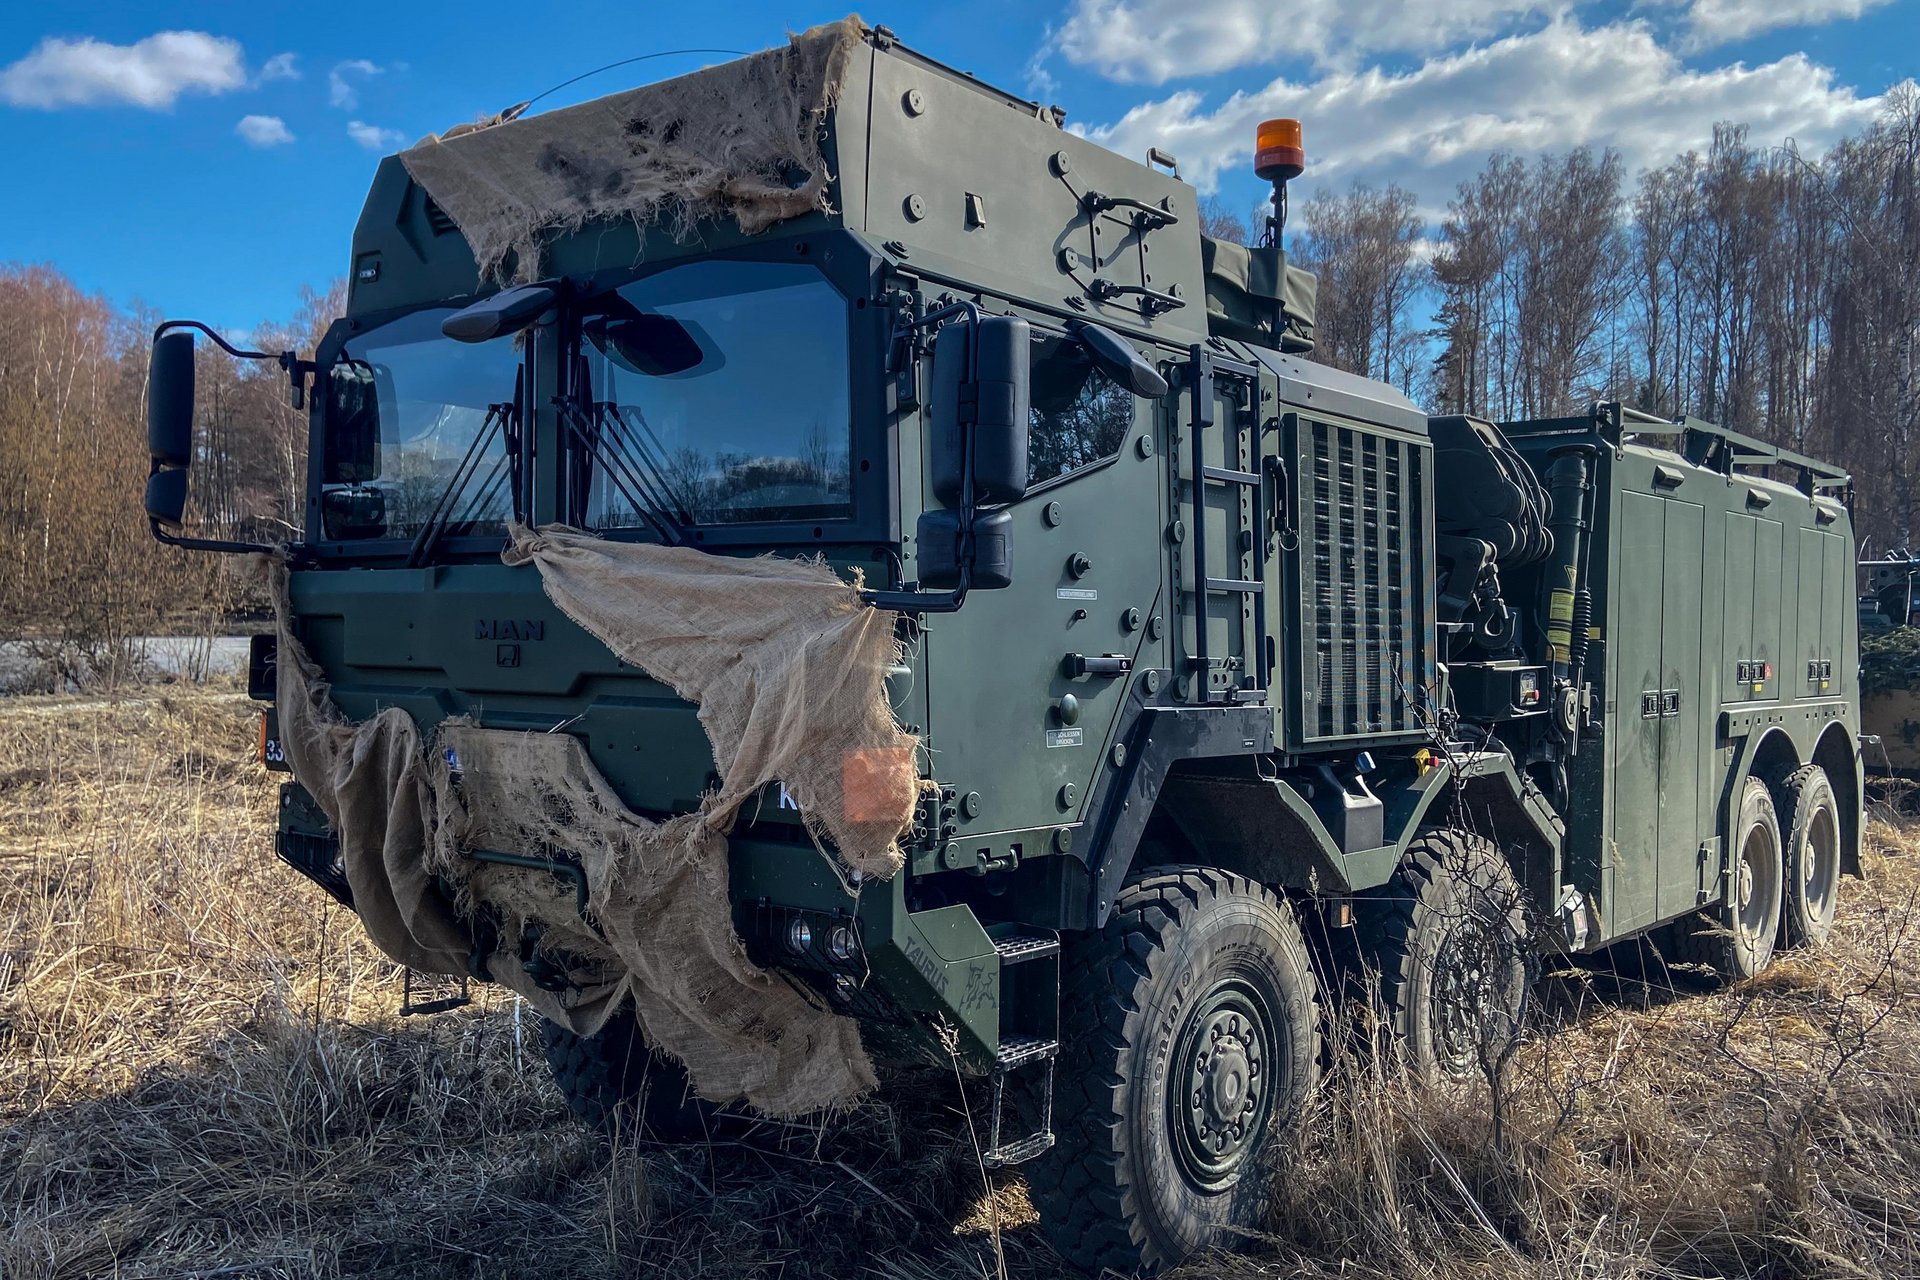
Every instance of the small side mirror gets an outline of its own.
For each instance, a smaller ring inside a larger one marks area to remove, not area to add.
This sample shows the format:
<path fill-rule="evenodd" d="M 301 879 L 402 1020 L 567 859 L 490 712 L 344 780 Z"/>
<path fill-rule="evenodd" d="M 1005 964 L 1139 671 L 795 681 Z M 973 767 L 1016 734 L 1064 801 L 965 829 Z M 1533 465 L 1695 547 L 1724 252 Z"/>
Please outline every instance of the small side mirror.
<path fill-rule="evenodd" d="M 149 453 L 154 463 L 164 466 L 186 468 L 192 461 L 192 425 L 195 395 L 194 340 L 192 333 L 173 329 L 156 337 L 151 351 L 147 393 Z"/>
<path fill-rule="evenodd" d="M 1023 318 L 991 315 L 969 324 L 948 324 L 934 340 L 933 394 L 929 407 L 931 479 L 936 497 L 950 505 L 962 505 L 967 493 L 969 448 L 972 455 L 972 501 L 979 507 L 1014 502 L 1025 496 L 1028 477 L 1031 326 Z"/>
<path fill-rule="evenodd" d="M 181 467 L 170 469 L 155 469 L 149 476 L 144 495 L 144 509 L 150 519 L 168 527 L 179 527 L 183 522 L 188 493 L 188 470 Z"/>
<path fill-rule="evenodd" d="M 1136 396 L 1158 399 L 1168 392 L 1168 381 L 1132 345 L 1110 330 L 1090 322 L 1077 322 L 1069 326 L 1087 351 L 1097 369 L 1116 383 Z"/>
<path fill-rule="evenodd" d="M 959 511 L 944 509 L 924 512 L 916 523 L 917 567 L 920 588 L 927 590 L 953 590 L 962 585 L 965 560 L 962 544 L 963 521 Z M 1002 589 L 1011 585 L 1011 512 L 1003 509 L 977 513 L 972 523 L 973 554 L 966 584 L 975 589 Z"/>

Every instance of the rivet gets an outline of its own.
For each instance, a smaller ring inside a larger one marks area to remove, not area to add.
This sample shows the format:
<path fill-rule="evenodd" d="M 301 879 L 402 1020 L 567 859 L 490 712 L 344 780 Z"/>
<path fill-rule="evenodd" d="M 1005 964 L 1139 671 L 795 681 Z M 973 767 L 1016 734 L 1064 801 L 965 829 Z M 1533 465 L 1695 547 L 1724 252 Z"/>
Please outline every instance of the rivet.
<path fill-rule="evenodd" d="M 1143 435 L 1137 439 L 1136 448 L 1138 456 L 1142 459 L 1150 458 L 1153 454 L 1154 448 L 1151 436 Z"/>
<path fill-rule="evenodd" d="M 1071 726 L 1077 723 L 1080 717 L 1080 704 L 1076 695 L 1068 693 L 1060 697 L 1054 709 L 1061 725 Z"/>
<path fill-rule="evenodd" d="M 980 794 L 976 791 L 970 791 L 961 799 L 961 811 L 964 817 L 971 819 L 978 816 L 982 804 Z"/>
<path fill-rule="evenodd" d="M 1043 509 L 1043 518 L 1048 527 L 1057 527 L 1062 523 L 1063 515 L 1060 505 L 1057 501 L 1049 501 Z"/>
<path fill-rule="evenodd" d="M 904 211 L 909 220 L 916 222 L 924 218 L 926 210 L 924 201 L 918 194 L 909 194 L 904 201 Z"/>
<path fill-rule="evenodd" d="M 1072 829 L 1063 827 L 1055 830 L 1053 840 L 1056 850 L 1062 853 L 1070 852 L 1074 842 Z"/>
<path fill-rule="evenodd" d="M 1159 693 L 1162 678 L 1159 670 L 1149 670 L 1144 677 L 1144 683 L 1147 693 L 1151 695 Z"/>
<path fill-rule="evenodd" d="M 1170 541 L 1176 544 L 1183 543 L 1186 535 L 1185 525 L 1183 521 L 1176 519 L 1168 526 L 1167 536 Z"/>
<path fill-rule="evenodd" d="M 918 116 L 923 114 L 926 109 L 925 99 L 921 90 L 915 88 L 907 90 L 903 99 L 903 106 L 909 116 Z"/>
<path fill-rule="evenodd" d="M 1123 767 L 1127 758 L 1127 750 L 1124 743 L 1115 743 L 1110 752 L 1110 757 L 1113 767 L 1118 768 Z"/>
<path fill-rule="evenodd" d="M 1076 579 L 1084 577 L 1091 570 L 1091 560 L 1085 553 L 1076 551 L 1069 558 L 1067 564 L 1068 571 Z"/>
<path fill-rule="evenodd" d="M 1160 639 L 1162 632 L 1162 619 L 1159 615 L 1155 615 L 1148 621 L 1147 632 L 1149 639 L 1156 640 Z"/>
<path fill-rule="evenodd" d="M 1050 160 L 1050 165 L 1054 173 L 1059 176 L 1063 176 L 1071 171 L 1071 162 L 1069 154 L 1064 150 L 1054 152 Z"/>
<path fill-rule="evenodd" d="M 1121 619 L 1123 630 L 1130 633 L 1139 629 L 1142 624 L 1142 615 L 1140 610 L 1136 608 L 1129 608 L 1124 611 Z"/>
<path fill-rule="evenodd" d="M 1077 796 L 1077 788 L 1070 782 L 1062 785 L 1058 793 L 1057 802 L 1062 809 L 1072 808 Z"/>

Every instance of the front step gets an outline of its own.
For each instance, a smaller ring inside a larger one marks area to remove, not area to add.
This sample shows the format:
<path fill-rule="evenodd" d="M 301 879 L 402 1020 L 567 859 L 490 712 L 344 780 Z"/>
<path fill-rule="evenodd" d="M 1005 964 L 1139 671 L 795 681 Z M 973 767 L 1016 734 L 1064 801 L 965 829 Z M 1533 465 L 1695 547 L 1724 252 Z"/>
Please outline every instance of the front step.
<path fill-rule="evenodd" d="M 1009 1036 L 1002 1039 L 993 1073 L 992 1120 L 988 1146 L 982 1155 L 983 1163 L 990 1168 L 1015 1165 L 1042 1154 L 1054 1145 L 1055 1138 L 1051 1128 L 1053 1071 L 1059 1048 L 1057 1041 L 1028 1036 Z M 1004 1098 L 1008 1078 L 1013 1072 L 1043 1064 L 1046 1073 L 1039 1083 L 1041 1112 L 1037 1130 L 1028 1137 L 1002 1143 L 1002 1120 L 1005 1109 Z"/>
<path fill-rule="evenodd" d="M 1058 935 L 1037 933 L 1015 933 L 994 939 L 994 946 L 1003 967 L 1059 954 L 1060 949 Z"/>

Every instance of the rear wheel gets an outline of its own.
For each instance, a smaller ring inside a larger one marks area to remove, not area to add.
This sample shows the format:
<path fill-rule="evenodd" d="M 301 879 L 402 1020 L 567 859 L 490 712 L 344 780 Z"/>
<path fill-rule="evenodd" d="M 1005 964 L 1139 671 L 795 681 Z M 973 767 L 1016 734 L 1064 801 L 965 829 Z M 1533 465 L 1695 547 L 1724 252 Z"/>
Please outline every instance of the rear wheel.
<path fill-rule="evenodd" d="M 1746 779 L 1733 826 L 1733 856 L 1725 900 L 1711 909 L 1676 922 L 1669 931 L 1669 949 L 1674 961 L 1707 969 L 1721 982 L 1733 982 L 1757 976 L 1771 960 L 1780 928 L 1783 893 L 1781 830 L 1770 791 L 1758 778 Z"/>
<path fill-rule="evenodd" d="M 1837 800 L 1826 771 L 1817 765 L 1805 765 L 1774 780 L 1771 788 L 1783 839 L 1784 891 L 1780 939 L 1786 947 L 1822 946 L 1831 931 L 1837 904 L 1841 859 L 1841 832 Z"/>
<path fill-rule="evenodd" d="M 1488 840 L 1462 831 L 1438 829 L 1419 834 L 1391 882 L 1358 904 L 1365 960 L 1378 975 L 1381 1010 L 1410 1071 L 1428 1082 L 1473 1079 L 1498 1062 L 1519 1033 L 1528 986 L 1528 926 L 1520 891 L 1506 860 Z"/>
<path fill-rule="evenodd" d="M 1261 1159 L 1275 1130 L 1295 1118 L 1316 1080 L 1320 1050 L 1314 974 L 1297 921 L 1288 905 L 1258 883 L 1211 868 L 1189 867 L 1152 872 L 1122 892 L 1104 929 L 1070 942 L 1064 957 L 1061 1019 L 1065 1041 L 1056 1084 L 1057 1146 L 1025 1169 L 1047 1235 L 1071 1262 L 1096 1274 L 1105 1268 L 1129 1275 L 1162 1271 L 1206 1249 L 1231 1246 L 1240 1239 L 1233 1229 L 1259 1227 L 1267 1199 Z"/>
<path fill-rule="evenodd" d="M 684 1068 L 649 1050 L 631 1008 L 614 1016 L 595 1036 L 579 1036 L 549 1020 L 542 1019 L 545 1055 L 555 1082 L 577 1118 L 606 1132 L 623 1132 L 647 1140 L 671 1143 L 702 1139 L 709 1133 L 720 1109 L 693 1093 Z"/>

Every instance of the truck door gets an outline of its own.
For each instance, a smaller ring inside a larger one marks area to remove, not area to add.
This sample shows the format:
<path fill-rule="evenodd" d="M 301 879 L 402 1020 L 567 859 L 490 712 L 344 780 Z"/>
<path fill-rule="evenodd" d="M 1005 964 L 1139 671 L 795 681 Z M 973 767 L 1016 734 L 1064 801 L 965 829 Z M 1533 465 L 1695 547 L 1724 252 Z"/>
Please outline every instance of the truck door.
<path fill-rule="evenodd" d="M 989 835 L 1078 822 L 1131 682 L 1131 667 L 1161 667 L 1160 589 L 1163 575 L 1161 454 L 1154 440 L 1160 404 L 1137 398 L 1092 368 L 1073 342 L 1055 334 L 1034 338 L 1029 494 L 1011 507 L 1013 576 L 1007 589 L 972 592 L 957 614 L 928 616 L 923 641 L 930 659 L 928 738 L 935 774 L 961 791 L 956 857 L 977 852 Z M 1076 675 L 1073 657 L 1102 660 Z"/>

